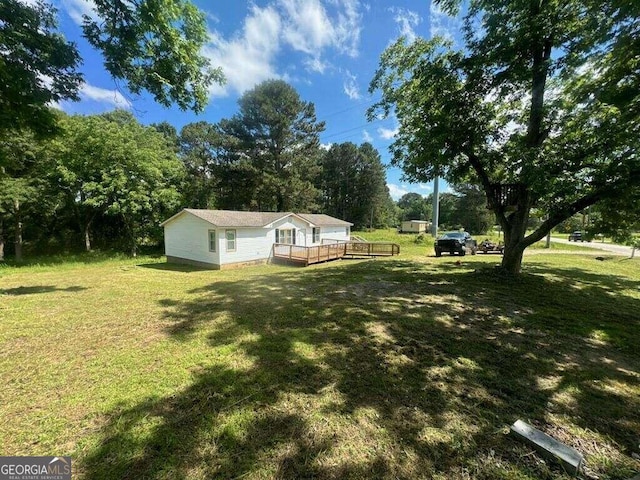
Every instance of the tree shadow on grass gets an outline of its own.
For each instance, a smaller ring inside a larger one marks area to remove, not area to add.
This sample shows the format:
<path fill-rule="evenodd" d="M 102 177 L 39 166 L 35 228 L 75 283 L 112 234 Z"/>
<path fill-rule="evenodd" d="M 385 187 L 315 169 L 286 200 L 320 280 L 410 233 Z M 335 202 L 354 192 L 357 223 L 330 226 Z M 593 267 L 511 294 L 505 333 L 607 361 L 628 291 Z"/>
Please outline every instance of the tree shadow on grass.
<path fill-rule="evenodd" d="M 154 270 L 168 271 L 188 273 L 193 272 L 204 272 L 208 271 L 213 272 L 214 270 L 203 267 L 200 267 L 192 265 L 173 263 L 153 263 L 137 264 L 138 267 L 146 268 Z"/>
<path fill-rule="evenodd" d="M 60 292 L 79 292 L 87 289 L 87 287 L 77 286 L 72 286 L 64 288 L 60 288 L 55 286 L 49 285 L 39 285 L 41 286 L 18 287 L 6 289 L 0 289 L 0 295 L 5 295 L 16 296 L 23 295 L 47 293 Z"/>
<path fill-rule="evenodd" d="M 188 388 L 161 399 L 149 399 L 132 408 L 116 408 L 106 421 L 99 447 L 80 462 L 88 478 L 234 478 L 248 476 L 275 478 L 421 478 L 442 475 L 448 478 L 564 478 L 535 459 L 503 435 L 504 428 L 520 417 L 571 442 L 573 430 L 594 432 L 617 455 L 634 447 L 640 425 L 640 400 L 631 388 L 638 383 L 638 353 L 630 348 L 631 333 L 638 328 L 638 318 L 625 317 L 626 322 L 607 329 L 614 318 L 607 309 L 615 305 L 639 311 L 639 299 L 602 291 L 597 278 L 586 277 L 580 288 L 530 274 L 513 283 L 490 281 L 480 273 L 446 265 L 429 266 L 391 259 L 250 277 L 241 281 L 218 281 L 191 291 L 191 301 L 164 300 L 169 334 L 189 349 L 193 338 L 207 336 L 213 361 L 201 368 Z M 605 465 L 591 465 L 600 473 L 622 479 L 631 467 L 615 457 Z M 577 308 L 600 317 L 599 323 L 575 320 Z M 604 340 L 596 335 L 603 330 L 610 335 Z"/>

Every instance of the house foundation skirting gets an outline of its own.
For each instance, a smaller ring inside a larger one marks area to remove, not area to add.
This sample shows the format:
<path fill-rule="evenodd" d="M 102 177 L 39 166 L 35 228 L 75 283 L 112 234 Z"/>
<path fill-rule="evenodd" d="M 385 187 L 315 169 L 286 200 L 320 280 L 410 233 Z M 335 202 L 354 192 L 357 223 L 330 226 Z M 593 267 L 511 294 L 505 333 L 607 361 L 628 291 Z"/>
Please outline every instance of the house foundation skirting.
<path fill-rule="evenodd" d="M 264 259 L 224 264 L 220 265 L 189 259 L 167 255 L 167 262 L 170 263 L 190 265 L 213 270 L 224 270 L 240 268 L 251 266 L 259 265 L 267 263 L 268 259 Z"/>
<path fill-rule="evenodd" d="M 240 268 L 265 264 L 268 262 L 268 259 L 260 259 L 258 260 L 248 261 L 233 263 L 225 264 L 218 266 L 218 268 L 224 270 Z"/>
<path fill-rule="evenodd" d="M 220 266 L 216 264 L 213 264 L 205 262 L 189 259 L 167 255 L 166 257 L 168 263 L 182 264 L 195 266 L 203 268 L 215 270 L 219 270 Z"/>

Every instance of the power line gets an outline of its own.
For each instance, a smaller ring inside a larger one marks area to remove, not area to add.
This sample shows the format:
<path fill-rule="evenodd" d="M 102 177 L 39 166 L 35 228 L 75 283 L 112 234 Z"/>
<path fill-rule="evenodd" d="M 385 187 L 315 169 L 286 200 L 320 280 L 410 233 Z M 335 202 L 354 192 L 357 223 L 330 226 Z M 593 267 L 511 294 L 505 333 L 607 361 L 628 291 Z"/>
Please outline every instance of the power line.
<path fill-rule="evenodd" d="M 324 136 L 324 140 L 338 136 L 360 129 L 367 127 L 367 126 L 377 124 L 388 120 L 390 119 L 385 118 L 384 119 L 380 119 L 364 124 L 339 132 L 333 133 L 329 135 Z"/>
<path fill-rule="evenodd" d="M 321 119 L 325 120 L 328 118 L 330 118 L 345 112 L 353 110 L 360 107 L 364 105 L 369 105 L 374 103 L 378 101 L 379 100 L 367 100 L 354 105 L 350 107 L 337 111 L 327 114 Z"/>

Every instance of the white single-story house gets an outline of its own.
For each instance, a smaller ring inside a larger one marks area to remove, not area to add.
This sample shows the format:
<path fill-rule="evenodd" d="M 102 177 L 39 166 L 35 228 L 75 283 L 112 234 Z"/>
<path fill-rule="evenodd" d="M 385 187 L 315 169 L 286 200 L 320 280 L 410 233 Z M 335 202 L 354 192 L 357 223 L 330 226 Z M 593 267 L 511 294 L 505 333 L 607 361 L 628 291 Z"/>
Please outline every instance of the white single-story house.
<path fill-rule="evenodd" d="M 401 225 L 401 232 L 406 232 L 419 233 L 426 232 L 430 226 L 430 222 L 425 221 L 421 220 L 410 220 L 408 221 L 403 221 Z"/>
<path fill-rule="evenodd" d="M 292 244 L 304 246 L 313 246 L 322 244 L 323 240 L 349 241 L 350 237 L 350 229 L 353 224 L 324 214 L 299 214 L 288 212 L 257 212 L 193 209 L 185 209 L 160 224 L 164 227 L 165 251 L 168 262 L 190 264 L 215 269 L 231 268 L 246 265 L 264 263 L 270 259 L 274 244 Z"/>

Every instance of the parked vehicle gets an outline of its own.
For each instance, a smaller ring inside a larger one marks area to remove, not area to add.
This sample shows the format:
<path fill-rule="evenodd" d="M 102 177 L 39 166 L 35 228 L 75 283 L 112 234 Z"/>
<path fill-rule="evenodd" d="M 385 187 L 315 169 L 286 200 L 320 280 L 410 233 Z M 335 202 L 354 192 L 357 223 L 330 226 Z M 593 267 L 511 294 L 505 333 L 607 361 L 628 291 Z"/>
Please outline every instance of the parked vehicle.
<path fill-rule="evenodd" d="M 583 236 L 581 231 L 575 231 L 571 233 L 570 233 L 568 237 L 568 241 L 575 241 L 575 242 L 579 241 L 584 242 Z"/>
<path fill-rule="evenodd" d="M 496 253 L 503 254 L 505 249 L 503 242 L 500 242 L 497 244 L 486 239 L 480 243 L 478 247 L 478 251 L 485 253 Z"/>
<path fill-rule="evenodd" d="M 440 257 L 444 251 L 452 255 L 455 254 L 464 255 L 468 253 L 475 255 L 478 249 L 477 243 L 468 232 L 447 232 L 437 239 L 434 247 L 436 256 Z"/>

